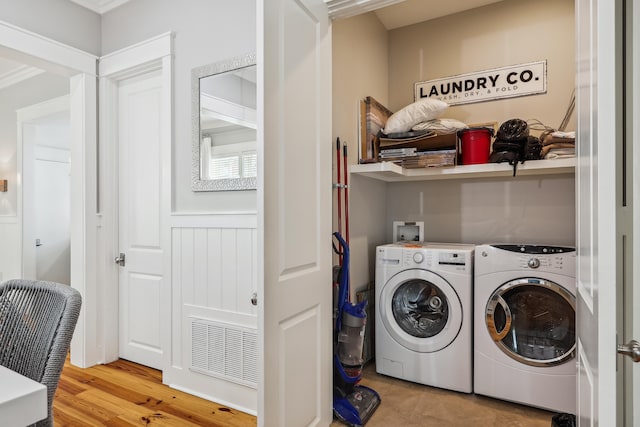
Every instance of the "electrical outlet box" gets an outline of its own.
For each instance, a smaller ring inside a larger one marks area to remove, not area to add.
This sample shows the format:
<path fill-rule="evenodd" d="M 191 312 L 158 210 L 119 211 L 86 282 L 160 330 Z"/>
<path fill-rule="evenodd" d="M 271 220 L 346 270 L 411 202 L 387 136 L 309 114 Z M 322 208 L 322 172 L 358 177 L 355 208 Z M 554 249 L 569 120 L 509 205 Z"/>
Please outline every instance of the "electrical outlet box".
<path fill-rule="evenodd" d="M 404 241 L 424 241 L 424 222 L 422 221 L 413 222 L 401 221 L 393 221 L 393 242 Z"/>

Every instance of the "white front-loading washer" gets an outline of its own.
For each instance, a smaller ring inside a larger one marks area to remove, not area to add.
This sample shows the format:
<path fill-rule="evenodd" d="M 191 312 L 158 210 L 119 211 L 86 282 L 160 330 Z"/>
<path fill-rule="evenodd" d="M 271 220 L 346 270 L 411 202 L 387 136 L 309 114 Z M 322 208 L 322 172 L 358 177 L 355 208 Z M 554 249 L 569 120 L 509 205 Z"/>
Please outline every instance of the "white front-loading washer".
<path fill-rule="evenodd" d="M 376 253 L 375 322 L 376 369 L 378 373 L 422 384 L 468 393 L 472 392 L 472 319 L 473 293 L 472 287 L 474 246 L 461 244 L 432 244 L 412 242 L 378 246 Z"/>
<path fill-rule="evenodd" d="M 474 292 L 474 392 L 480 394 L 554 411 L 576 413 L 576 368 L 575 355 L 576 343 L 575 334 L 576 254 L 574 248 L 568 247 L 537 245 L 508 245 L 480 245 L 476 247 Z"/>

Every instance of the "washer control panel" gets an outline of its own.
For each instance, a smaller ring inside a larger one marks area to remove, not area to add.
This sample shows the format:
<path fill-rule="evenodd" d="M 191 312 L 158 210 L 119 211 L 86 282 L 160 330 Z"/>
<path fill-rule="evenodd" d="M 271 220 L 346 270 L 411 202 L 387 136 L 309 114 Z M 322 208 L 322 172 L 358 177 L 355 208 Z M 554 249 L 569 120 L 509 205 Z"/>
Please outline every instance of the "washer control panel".
<path fill-rule="evenodd" d="M 403 252 L 403 265 L 406 267 L 415 267 L 430 268 L 432 261 L 432 257 L 430 252 L 422 250 L 409 249 L 405 249 Z"/>
<path fill-rule="evenodd" d="M 405 249 L 403 255 L 403 266 L 408 267 L 433 268 L 434 267 L 444 268 L 450 270 L 457 270 L 464 271 L 471 262 L 471 255 L 463 252 L 451 251 L 441 251 Z"/>
<path fill-rule="evenodd" d="M 474 271 L 473 268 L 475 245 L 465 244 L 450 244 L 434 243 L 428 244 L 423 242 L 421 243 L 413 243 L 391 244 L 378 246 L 376 250 L 376 268 L 385 268 L 408 269 L 414 268 L 446 272 L 454 272 L 466 274 Z"/>
<path fill-rule="evenodd" d="M 438 265 L 453 265 L 464 266 L 467 262 L 467 258 L 465 253 L 453 252 L 439 252 L 438 255 Z"/>

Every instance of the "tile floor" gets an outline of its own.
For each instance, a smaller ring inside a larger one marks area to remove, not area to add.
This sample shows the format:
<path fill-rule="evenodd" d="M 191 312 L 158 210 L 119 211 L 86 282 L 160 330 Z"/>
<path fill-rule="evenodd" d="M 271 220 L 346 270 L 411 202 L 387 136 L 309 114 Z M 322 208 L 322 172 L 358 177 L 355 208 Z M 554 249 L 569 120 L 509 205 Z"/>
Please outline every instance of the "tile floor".
<path fill-rule="evenodd" d="M 555 413 L 473 394 L 460 393 L 408 382 L 375 373 L 375 363 L 370 363 L 364 368 L 362 384 L 371 387 L 381 395 L 382 402 L 372 417 L 367 423 L 365 427 L 466 427 L 470 426 L 485 427 L 550 427 L 552 417 Z M 333 421 L 332 427 L 344 426 L 341 422 Z"/>

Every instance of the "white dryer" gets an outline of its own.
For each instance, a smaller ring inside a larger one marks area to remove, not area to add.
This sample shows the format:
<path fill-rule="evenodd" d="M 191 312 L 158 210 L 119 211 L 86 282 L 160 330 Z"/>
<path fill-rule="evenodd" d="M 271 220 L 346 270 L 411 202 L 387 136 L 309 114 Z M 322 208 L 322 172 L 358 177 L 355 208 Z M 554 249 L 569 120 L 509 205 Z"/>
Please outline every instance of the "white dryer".
<path fill-rule="evenodd" d="M 575 351 L 576 347 L 575 330 L 576 254 L 574 248 L 567 247 L 536 245 L 480 245 L 476 247 L 475 269 L 474 338 L 474 392 L 480 394 L 554 411 L 576 413 L 576 374 Z"/>
<path fill-rule="evenodd" d="M 472 316 L 473 294 L 472 290 L 474 245 L 457 244 L 429 244 L 413 242 L 389 244 L 377 247 L 376 255 L 375 322 L 376 369 L 378 373 L 422 384 L 468 393 L 472 392 Z"/>

